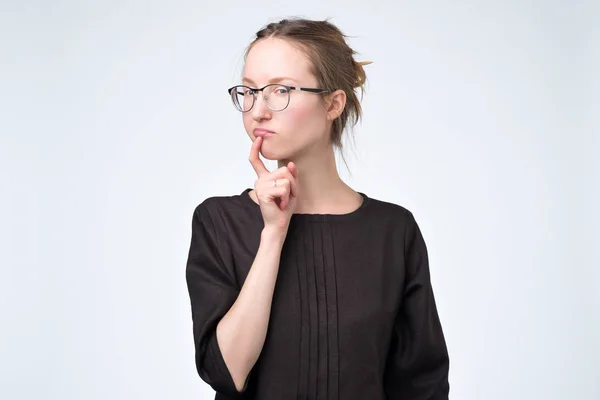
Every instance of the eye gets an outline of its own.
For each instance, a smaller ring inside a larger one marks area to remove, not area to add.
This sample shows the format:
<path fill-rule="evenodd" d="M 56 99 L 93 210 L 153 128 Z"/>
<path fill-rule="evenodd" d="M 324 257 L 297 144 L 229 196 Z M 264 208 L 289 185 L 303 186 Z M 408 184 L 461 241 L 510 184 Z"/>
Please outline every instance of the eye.
<path fill-rule="evenodd" d="M 279 86 L 275 89 L 274 93 L 277 94 L 285 94 L 289 93 L 289 89 L 283 86 Z"/>
<path fill-rule="evenodd" d="M 247 88 L 243 91 L 244 95 L 248 96 L 256 94 L 255 93 L 255 91 L 253 89 Z"/>

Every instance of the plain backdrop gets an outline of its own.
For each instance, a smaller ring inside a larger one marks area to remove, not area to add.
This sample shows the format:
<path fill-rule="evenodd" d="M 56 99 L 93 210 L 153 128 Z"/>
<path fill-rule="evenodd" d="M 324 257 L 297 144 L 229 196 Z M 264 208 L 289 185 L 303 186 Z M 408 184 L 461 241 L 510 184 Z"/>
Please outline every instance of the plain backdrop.
<path fill-rule="evenodd" d="M 231 104 L 225 89 L 239 82 L 243 51 L 263 24 L 285 17 L 329 18 L 346 33 L 360 60 L 373 61 L 367 68 L 368 84 L 363 100 L 364 117 L 346 151 L 349 170 L 340 162 L 340 172 L 350 186 L 378 199 L 400 204 L 414 212 L 429 247 L 433 285 L 451 356 L 451 398 L 465 400 L 600 400 L 600 305 L 599 130 L 599 5 L 590 1 L 305 1 L 289 3 L 270 1 L 96 0 L 0 1 L 0 246 L 0 399 L 110 400 L 211 399 L 215 393 L 198 378 L 194 364 L 190 305 L 184 278 L 193 209 L 208 196 L 237 194 L 254 183 L 255 175 L 247 159 L 250 147 L 239 114 Z"/>

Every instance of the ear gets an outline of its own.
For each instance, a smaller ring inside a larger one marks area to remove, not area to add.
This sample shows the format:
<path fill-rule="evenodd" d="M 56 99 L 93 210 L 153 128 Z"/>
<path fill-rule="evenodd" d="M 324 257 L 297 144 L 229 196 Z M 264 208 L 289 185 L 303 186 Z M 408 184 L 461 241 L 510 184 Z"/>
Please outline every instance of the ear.
<path fill-rule="evenodd" d="M 327 106 L 327 119 L 332 121 L 338 118 L 342 113 L 345 107 L 346 103 L 346 93 L 342 90 L 336 90 L 328 97 Z"/>

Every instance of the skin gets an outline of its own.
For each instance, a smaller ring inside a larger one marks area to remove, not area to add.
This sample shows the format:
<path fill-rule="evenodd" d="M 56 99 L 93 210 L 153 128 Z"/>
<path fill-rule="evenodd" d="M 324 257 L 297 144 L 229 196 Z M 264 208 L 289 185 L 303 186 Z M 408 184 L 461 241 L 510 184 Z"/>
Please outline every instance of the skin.
<path fill-rule="evenodd" d="M 280 219 L 275 219 L 276 211 L 271 205 L 275 196 L 269 189 L 272 185 L 272 179 L 280 178 L 291 179 L 288 173 L 291 165 L 294 171 L 291 175 L 296 179 L 296 194 L 292 212 L 301 213 L 322 213 L 341 214 L 351 212 L 360 206 L 362 197 L 342 181 L 337 170 L 330 134 L 333 121 L 341 114 L 346 103 L 346 95 L 341 89 L 325 96 L 308 92 L 292 91 L 289 105 L 284 111 L 273 112 L 264 103 L 262 96 L 258 95 L 253 109 L 243 115 L 244 128 L 252 141 L 257 140 L 253 130 L 260 128 L 276 132 L 261 141 L 259 151 L 267 160 L 278 160 L 278 169 L 273 176 L 266 175 L 264 165 L 256 155 L 255 148 L 251 149 L 250 161 L 259 178 L 250 194 L 254 201 L 260 204 L 263 214 L 268 213 L 265 224 L 285 225 L 281 219 L 289 215 L 282 210 Z M 243 73 L 243 83 L 252 87 L 261 87 L 270 83 L 280 83 L 304 87 L 319 88 L 318 82 L 312 71 L 312 64 L 302 49 L 283 39 L 268 38 L 255 43 L 248 55 Z M 283 205 L 287 206 L 285 195 Z"/>
<path fill-rule="evenodd" d="M 265 223 L 257 253 L 237 299 L 225 316 L 218 323 L 216 332 L 218 344 L 237 390 L 243 391 L 250 373 L 262 350 L 266 336 L 281 253 L 292 213 L 319 213 L 342 214 L 351 212 L 360 206 L 362 197 L 343 182 L 338 175 L 330 135 L 332 123 L 343 111 L 346 100 L 345 92 L 339 90 L 327 96 L 305 92 L 292 91 L 290 105 L 284 111 L 274 112 L 267 108 L 259 94 L 252 111 L 243 114 L 244 127 L 252 142 L 249 159 L 257 175 L 254 188 L 250 193 L 251 198 L 258 203 Z M 244 84 L 257 88 L 275 82 L 304 87 L 317 87 L 317 79 L 311 71 L 311 63 L 302 51 L 284 40 L 269 38 L 257 42 L 249 52 L 244 70 Z M 278 169 L 272 172 L 267 169 L 260 158 L 261 153 L 267 159 L 278 161 Z M 275 133 L 264 138 L 254 136 L 254 130 L 258 128 L 267 129 Z"/>

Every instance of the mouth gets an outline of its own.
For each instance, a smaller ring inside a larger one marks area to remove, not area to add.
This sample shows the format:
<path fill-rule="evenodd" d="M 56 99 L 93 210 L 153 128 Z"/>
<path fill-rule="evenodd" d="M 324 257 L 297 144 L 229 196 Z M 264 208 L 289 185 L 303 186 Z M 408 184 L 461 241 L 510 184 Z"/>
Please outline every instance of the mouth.
<path fill-rule="evenodd" d="M 274 132 L 269 130 L 258 128 L 256 129 L 254 129 L 253 133 L 255 137 L 260 137 L 265 138 L 271 136 L 275 134 Z"/>

